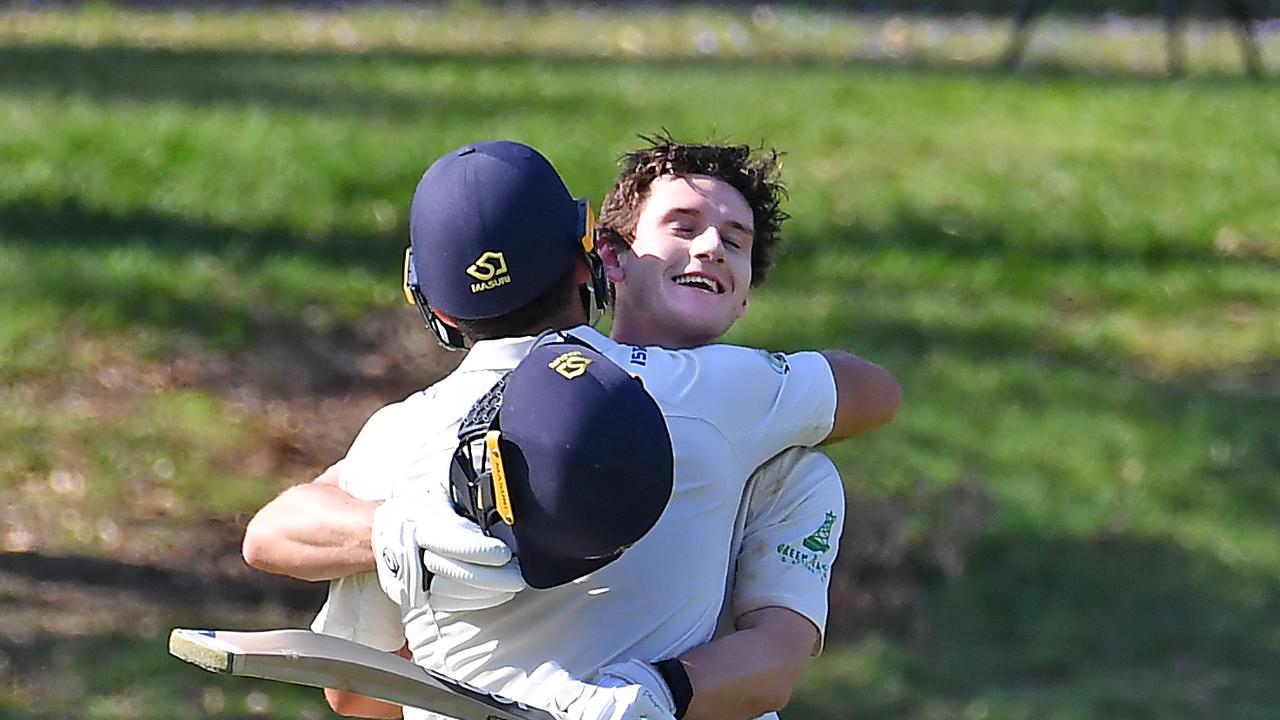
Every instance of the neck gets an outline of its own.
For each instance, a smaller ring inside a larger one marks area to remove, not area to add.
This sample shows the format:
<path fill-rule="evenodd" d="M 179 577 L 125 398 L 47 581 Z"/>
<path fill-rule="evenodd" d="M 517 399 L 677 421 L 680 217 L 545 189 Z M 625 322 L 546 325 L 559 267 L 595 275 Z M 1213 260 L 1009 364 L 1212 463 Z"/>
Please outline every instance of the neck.
<path fill-rule="evenodd" d="M 620 302 L 615 308 L 610 336 L 613 340 L 625 344 L 647 346 L 658 346 L 670 349 L 687 349 L 717 342 L 719 338 L 699 338 L 678 333 L 658 322 L 654 322 L 638 313 L 630 312 L 625 305 Z"/>

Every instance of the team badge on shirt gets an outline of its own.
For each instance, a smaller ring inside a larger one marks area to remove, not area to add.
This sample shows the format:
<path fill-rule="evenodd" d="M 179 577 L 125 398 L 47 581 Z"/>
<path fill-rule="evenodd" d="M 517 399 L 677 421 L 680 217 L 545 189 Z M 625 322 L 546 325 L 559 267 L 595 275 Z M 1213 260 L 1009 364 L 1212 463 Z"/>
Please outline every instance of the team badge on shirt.
<path fill-rule="evenodd" d="M 835 513 L 827 512 L 823 524 L 812 534 L 807 537 L 802 541 L 802 545 L 813 552 L 824 553 L 830 549 L 830 538 L 832 526 L 837 517 Z"/>
<path fill-rule="evenodd" d="M 829 582 L 831 563 L 823 561 L 823 557 L 830 549 L 831 532 L 838 515 L 833 512 L 827 512 L 821 525 L 812 533 L 803 539 L 798 547 L 789 543 L 781 543 L 776 546 L 775 550 L 781 560 L 786 563 L 802 566 L 809 572 L 818 576 L 825 582 Z"/>

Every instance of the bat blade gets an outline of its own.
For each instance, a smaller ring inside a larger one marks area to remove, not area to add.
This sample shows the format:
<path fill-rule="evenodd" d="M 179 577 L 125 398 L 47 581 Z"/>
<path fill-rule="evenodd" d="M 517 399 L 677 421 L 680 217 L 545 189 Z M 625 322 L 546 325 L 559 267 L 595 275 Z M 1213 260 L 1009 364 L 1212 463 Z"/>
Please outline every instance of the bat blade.
<path fill-rule="evenodd" d="M 550 713 L 495 695 L 417 665 L 406 659 L 343 639 L 295 629 L 250 632 L 177 628 L 170 633 L 169 650 L 172 655 L 211 672 L 264 679 L 315 687 L 345 690 L 387 701 L 425 710 L 461 720 L 555 720 Z"/>

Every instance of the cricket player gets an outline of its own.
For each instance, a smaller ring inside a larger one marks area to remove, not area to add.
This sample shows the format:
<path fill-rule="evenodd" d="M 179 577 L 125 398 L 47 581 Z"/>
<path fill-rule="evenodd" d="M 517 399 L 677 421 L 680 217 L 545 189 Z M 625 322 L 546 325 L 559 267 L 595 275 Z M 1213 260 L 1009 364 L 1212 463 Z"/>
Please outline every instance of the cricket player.
<path fill-rule="evenodd" d="M 520 697 L 530 697 L 535 690 L 556 687 L 549 679 L 570 672 L 582 675 L 600 670 L 611 658 L 628 657 L 652 659 L 668 658 L 707 640 L 725 587 L 700 584 L 692 580 L 718 574 L 722 579 L 731 568 L 728 549 L 737 541 L 744 552 L 753 546 L 776 552 L 772 560 L 776 563 L 785 543 L 772 548 L 767 544 L 750 545 L 744 538 L 730 539 L 735 514 L 740 524 L 745 516 L 737 511 L 749 507 L 742 482 L 754 467 L 788 444 L 811 444 L 826 437 L 860 431 L 888 419 L 897 403 L 896 384 L 891 384 L 890 401 L 877 405 L 873 391 L 853 410 L 836 395 L 837 387 L 845 391 L 864 382 L 869 365 L 838 352 L 827 355 L 768 356 L 744 349 L 720 347 L 674 353 L 655 347 L 618 345 L 584 327 L 569 332 L 634 370 L 652 387 L 669 380 L 668 387 L 654 394 L 669 405 L 680 405 L 692 419 L 720 429 L 714 443 L 692 428 L 688 433 L 672 430 L 673 439 L 694 438 L 684 446 L 700 448 L 687 454 L 686 468 L 696 466 L 699 458 L 716 456 L 702 448 L 719 443 L 721 459 L 701 473 L 684 472 L 683 476 L 699 475 L 712 478 L 733 475 L 737 479 L 711 483 L 712 492 L 702 485 L 703 503 L 689 502 L 690 513 L 677 522 L 664 515 L 657 528 L 618 562 L 588 577 L 595 590 L 607 589 L 604 602 L 587 602 L 582 598 L 595 597 L 570 586 L 566 596 L 557 595 L 558 587 L 545 592 L 522 592 L 490 618 L 484 617 L 485 610 L 451 614 L 435 611 L 424 634 L 434 634 L 429 642 L 410 642 L 416 649 L 427 648 L 432 657 L 418 658 L 472 682 Z M 750 245 L 757 235 L 754 208 L 748 205 L 741 191 L 724 181 L 694 172 L 684 175 L 662 172 L 645 187 L 652 197 L 640 197 L 644 209 L 633 228 L 637 237 L 623 239 L 629 246 L 605 252 L 606 273 L 618 286 L 617 334 L 636 341 L 648 332 L 656 341 L 674 347 L 717 338 L 744 309 L 755 253 Z M 607 627 L 620 616 L 609 603 L 632 599 L 621 607 L 635 611 L 659 608 L 673 597 L 683 600 L 676 610 L 656 619 L 638 614 L 639 621 L 626 630 L 634 635 L 600 639 L 589 649 L 557 648 L 555 641 L 574 640 L 562 632 L 530 633 L 528 629 L 542 625 L 547 618 L 579 619 L 578 627 L 597 629 L 593 616 Z M 374 477 L 396 455 L 394 446 L 414 443 L 379 443 L 370 438 L 395 434 L 386 429 L 406 424 L 395 420 L 390 407 L 372 418 L 342 465 L 342 477 Z M 637 686 L 674 714 L 687 708 L 694 718 L 699 704 L 689 705 L 691 697 L 672 698 L 671 679 L 646 668 L 647 662 L 637 661 L 598 675 L 606 681 L 601 690 L 633 692 Z M 473 259 L 471 276 L 480 280 L 481 293 L 514 282 L 500 277 L 515 275 L 505 249 L 463 255 Z M 436 576 L 430 580 L 430 587 L 442 607 L 445 600 L 466 601 L 462 587 L 473 587 L 483 568 L 461 576 L 436 557 Z M 475 308 L 449 314 L 447 295 L 435 296 L 430 282 L 422 282 L 424 311 L 428 306 L 439 325 L 459 328 L 462 337 L 479 335 L 458 317 L 477 315 Z M 494 359 L 484 340 L 475 344 L 471 354 L 458 371 L 464 376 L 505 364 Z M 570 711 L 610 694 L 584 690 L 566 680 L 573 692 L 551 698 L 554 708 Z M 831 503 L 824 511 L 822 524 L 806 530 L 814 540 L 807 547 L 830 548 L 832 541 L 832 527 L 841 507 Z M 651 307 L 660 308 L 679 322 L 664 328 L 662 315 L 633 315 L 637 303 L 627 300 L 632 288 L 645 290 L 650 297 L 641 299 Z M 676 243 L 647 245 L 645 212 L 655 207 L 666 208 L 653 221 L 666 230 L 660 235 Z M 378 632 L 357 624 L 370 622 L 377 613 L 360 613 L 348 620 L 348 636 L 367 641 Z M 342 606 L 340 590 L 317 625 L 319 629 L 344 634 L 334 609 Z M 825 574 L 822 556 L 806 556 L 798 551 L 789 557 L 806 573 Z M 331 565 L 312 575 L 341 574 L 351 567 L 340 567 L 347 558 L 329 555 Z M 815 474 L 835 479 L 825 484 L 837 488 L 832 503 L 842 503 L 837 477 L 825 467 L 815 467 Z M 694 699 L 706 706 L 704 688 L 715 684 L 698 682 L 698 672 L 693 672 Z M 778 606 L 763 606 L 754 611 L 763 617 L 774 611 L 789 612 L 786 601 L 774 599 Z M 419 435 L 418 446 L 431 437 L 449 433 L 430 432 L 420 423 L 414 429 Z M 649 540 L 654 537 L 683 539 L 685 550 Z M 541 325 L 550 317 L 563 327 L 564 306 L 554 313 L 542 312 Z M 450 387 L 449 378 L 428 391 L 436 401 Z M 256 529 L 252 526 L 246 538 L 246 558 L 255 560 L 252 541 Z M 818 630 L 810 626 L 804 658 L 813 650 Z M 716 667 L 714 662 L 693 662 L 683 656 L 677 666 Z M 739 640 L 757 627 L 739 619 Z M 669 577 L 672 566 L 687 564 L 689 572 Z M 415 201 L 415 251 L 419 245 L 418 206 Z M 390 515 L 397 503 L 386 503 L 378 508 L 382 515 Z M 715 551 L 688 557 L 690 546 Z M 374 645 L 392 645 L 393 630 Z M 650 577 L 648 597 L 643 583 L 637 584 L 635 577 Z M 703 647 L 707 649 L 734 639 L 731 635 Z M 367 558 L 359 558 L 351 564 L 367 570 Z M 761 398 L 770 400 L 767 409 L 751 404 Z M 450 227 L 451 233 L 427 233 L 427 237 L 457 236 Z M 417 267 L 419 278 L 427 276 L 433 269 Z M 446 587 L 445 580 L 463 580 L 456 588 Z M 420 456 L 444 455 L 418 449 L 414 451 Z M 432 258 L 447 256 L 436 248 L 429 253 Z M 386 498 L 385 487 L 369 494 Z M 806 623 L 813 619 L 800 612 L 794 614 Z M 536 662 L 547 657 L 557 658 L 554 664 Z M 667 671 L 679 673 L 682 668 L 666 664 Z M 416 634 L 411 617 L 405 631 Z M 688 412 L 688 407 L 698 407 L 704 416 Z M 653 583 L 651 578 L 668 578 L 670 583 Z M 357 494 L 363 490 L 348 482 L 347 487 Z M 698 399 L 709 408 L 703 409 L 690 398 Z M 822 610 L 825 614 L 825 581 L 824 577 Z M 528 338 L 506 345 L 528 344 Z M 258 556 L 258 566 L 271 565 Z M 441 419 L 458 413 L 437 413 Z M 663 598 L 652 597 L 660 587 Z M 531 641 L 519 642 L 522 632 Z M 794 462 L 791 471 L 797 470 L 802 462 Z M 702 564 L 691 562 L 694 556 L 703 560 Z M 683 329 L 701 323 L 691 332 Z M 742 582 L 749 582 L 748 574 L 744 572 Z M 511 326 L 509 333 L 524 329 Z M 685 335 L 669 335 L 672 329 Z M 365 446 L 378 448 L 366 453 Z M 306 564 L 294 562 L 294 569 Z M 660 533 L 665 521 L 669 528 Z M 746 558 L 739 556 L 740 568 Z M 454 552 L 455 558 L 467 555 Z M 526 692 L 531 683 L 537 687 Z"/>

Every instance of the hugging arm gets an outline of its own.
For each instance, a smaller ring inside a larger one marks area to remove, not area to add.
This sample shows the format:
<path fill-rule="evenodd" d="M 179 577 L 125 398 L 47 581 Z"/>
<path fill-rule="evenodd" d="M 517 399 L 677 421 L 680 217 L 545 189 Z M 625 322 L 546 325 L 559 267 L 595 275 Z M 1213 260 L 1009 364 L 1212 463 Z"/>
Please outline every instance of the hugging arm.
<path fill-rule="evenodd" d="M 737 546 L 736 567 L 728 600 L 733 627 L 727 634 L 682 653 L 677 660 L 687 675 L 691 693 L 684 717 L 688 720 L 747 720 L 785 707 L 807 662 L 820 651 L 827 612 L 827 590 L 842 528 L 844 509 L 844 488 L 835 466 L 821 452 L 797 447 L 779 455 L 754 472 L 746 495 L 741 541 Z M 654 697 L 669 715 L 657 714 L 657 719 L 673 716 L 681 694 L 652 664 L 634 659 L 605 667 L 587 679 L 592 688 L 583 694 L 584 700 L 571 705 L 568 720 L 636 720 L 646 716 L 639 701 Z"/>
<path fill-rule="evenodd" d="M 805 351 L 793 353 L 773 353 L 736 346 L 718 345 L 692 350 L 675 369 L 689 379 L 678 390 L 675 403 L 696 409 L 734 444 L 744 467 L 752 470 L 787 448 L 818 445 L 859 435 L 891 422 L 901 401 L 902 390 L 893 375 L 880 366 L 842 350 Z"/>
<path fill-rule="evenodd" d="M 696 647 L 680 656 L 680 660 L 687 670 L 694 693 L 684 720 L 727 720 L 753 718 L 784 707 L 819 641 L 819 632 L 811 621 L 798 613 L 782 607 L 768 607 L 747 613 L 737 619 L 735 631 L 710 643 Z"/>
<path fill-rule="evenodd" d="M 244 561 L 255 569 L 309 581 L 328 580 L 374 570 L 375 564 L 370 538 L 374 512 L 381 501 L 358 499 L 338 485 L 342 463 L 338 462 L 312 481 L 288 488 L 258 511 L 248 524 L 242 546 Z"/>
<path fill-rule="evenodd" d="M 402 407 L 394 404 L 379 409 L 366 421 L 342 460 L 330 467 L 313 481 L 288 488 L 258 511 L 248 524 L 242 546 L 242 553 L 247 564 L 256 569 L 310 581 L 337 579 L 376 569 L 370 539 L 374 513 L 381 499 L 389 497 L 397 458 L 405 457 L 397 445 Z"/>
<path fill-rule="evenodd" d="M 749 718 L 785 707 L 808 661 L 820 651 L 827 614 L 827 598 L 831 568 L 837 553 L 845 508 L 843 483 L 833 463 L 819 451 L 797 447 L 779 454 L 752 474 L 745 497 L 745 517 L 727 601 L 735 630 L 681 655 L 695 690 L 687 718 L 694 720 Z"/>
<path fill-rule="evenodd" d="M 423 462 L 423 443 L 405 428 L 417 428 L 403 402 L 382 408 L 367 420 L 344 459 L 312 481 L 287 489 L 261 509 L 249 522 L 241 548 L 245 561 L 256 569 L 306 580 L 335 580 L 375 571 L 386 595 L 395 603 L 413 595 L 416 602 L 430 596 L 434 609 L 453 611 L 488 607 L 506 601 L 525 586 L 517 568 L 509 563 L 511 552 L 500 540 L 486 537 L 454 511 L 443 478 Z M 433 577 L 428 588 L 415 593 L 396 569 L 412 563 L 421 562 Z"/>
<path fill-rule="evenodd" d="M 835 383 L 837 398 L 833 428 L 826 442 L 854 436 L 887 424 L 892 420 L 902 400 L 902 390 L 895 378 L 886 370 L 875 364 L 847 352 L 836 350 L 824 350 L 822 354 L 830 366 Z"/>

